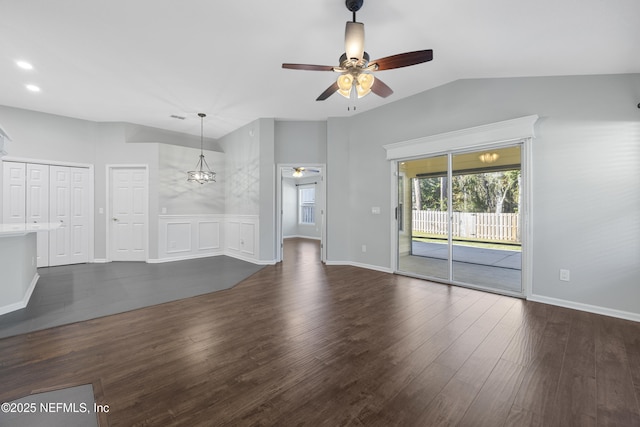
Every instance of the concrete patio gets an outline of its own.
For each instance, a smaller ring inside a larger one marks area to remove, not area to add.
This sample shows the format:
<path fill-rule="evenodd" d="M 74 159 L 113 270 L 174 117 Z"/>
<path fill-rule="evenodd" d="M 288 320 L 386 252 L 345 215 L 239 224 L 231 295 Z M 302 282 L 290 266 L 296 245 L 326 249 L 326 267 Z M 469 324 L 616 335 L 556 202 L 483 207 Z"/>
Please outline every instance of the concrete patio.
<path fill-rule="evenodd" d="M 480 248 L 453 244 L 453 281 L 460 283 L 512 293 L 522 294 L 521 266 L 522 256 L 521 251 Z M 431 278 L 448 280 L 448 248 L 446 243 L 423 242 L 413 240 L 412 245 L 412 254 L 404 254 L 399 257 L 399 271 Z"/>

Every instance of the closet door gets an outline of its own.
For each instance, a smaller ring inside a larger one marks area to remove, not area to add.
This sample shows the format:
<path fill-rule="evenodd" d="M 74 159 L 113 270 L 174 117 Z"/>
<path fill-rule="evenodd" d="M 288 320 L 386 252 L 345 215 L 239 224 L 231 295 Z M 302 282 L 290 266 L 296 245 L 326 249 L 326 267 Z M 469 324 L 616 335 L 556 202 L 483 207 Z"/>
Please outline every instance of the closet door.
<path fill-rule="evenodd" d="M 26 216 L 26 205 L 25 176 L 26 170 L 25 163 L 9 162 L 3 161 L 3 210 L 2 223 L 24 224 Z"/>
<path fill-rule="evenodd" d="M 89 174 L 86 168 L 50 166 L 50 223 L 60 223 L 60 227 L 50 232 L 49 253 L 50 266 L 88 262 L 89 214 L 88 180 Z"/>
<path fill-rule="evenodd" d="M 26 164 L 26 223 L 49 223 L 49 166 L 40 164 Z M 42 231 L 37 233 L 37 267 L 49 266 L 49 231 Z"/>
<path fill-rule="evenodd" d="M 69 217 L 70 222 L 69 231 L 70 253 L 71 258 L 69 263 L 88 263 L 89 220 L 89 205 L 88 184 L 89 178 L 88 169 L 83 168 L 69 167 L 70 184 Z"/>
<path fill-rule="evenodd" d="M 71 263 L 70 241 L 69 237 L 70 213 L 70 175 L 68 167 L 56 166 L 50 166 L 50 223 L 60 223 L 60 226 L 50 232 L 49 253 L 49 262 L 50 266 L 62 265 Z"/>

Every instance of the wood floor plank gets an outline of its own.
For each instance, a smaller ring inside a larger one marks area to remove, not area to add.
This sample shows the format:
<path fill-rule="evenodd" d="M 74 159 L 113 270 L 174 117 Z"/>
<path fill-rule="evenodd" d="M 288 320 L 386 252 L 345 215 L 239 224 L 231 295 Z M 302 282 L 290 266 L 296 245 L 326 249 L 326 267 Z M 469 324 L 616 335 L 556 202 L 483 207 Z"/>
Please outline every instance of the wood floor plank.
<path fill-rule="evenodd" d="M 625 342 L 621 330 L 626 326 L 627 322 L 622 320 L 606 318 L 599 316 L 594 321 L 597 330 L 595 340 L 597 383 L 597 421 L 599 425 L 624 426 L 640 425 L 640 413 L 633 383 L 633 376 L 626 351 Z"/>
<path fill-rule="evenodd" d="M 524 377 L 524 372 L 525 368 L 521 365 L 503 359 L 499 359 L 480 390 L 460 421 L 460 426 L 479 427 L 488 427 L 501 426 L 505 424 L 511 412 L 514 399 Z"/>
<path fill-rule="evenodd" d="M 573 311 L 557 307 L 553 307 L 551 314 L 547 321 L 542 335 L 542 339 L 537 347 L 537 354 L 526 367 L 523 380 L 514 401 L 514 406 L 537 415 L 535 419 L 544 419 L 547 414 L 553 411 L 562 364 L 571 325 L 571 319 Z"/>
<path fill-rule="evenodd" d="M 550 425 L 583 427 L 596 426 L 596 369 L 595 346 L 595 330 L 592 316 L 585 313 L 574 313 L 570 332 L 567 344 L 553 409 L 545 417 L 546 423 Z"/>
<path fill-rule="evenodd" d="M 111 408 L 103 418 L 112 426 L 288 426 L 309 425 L 416 426 L 435 425 L 498 426 L 637 425 L 640 372 L 640 324 L 492 294 L 348 266 L 320 265 L 318 243 L 299 240 L 285 244 L 285 262 L 264 268 L 231 289 L 0 340 L 0 398 L 2 402 L 26 396 L 34 390 L 55 388 L 65 384 L 100 384 L 98 400 Z M 111 271 L 108 265 L 86 265 L 78 273 L 84 277 L 104 277 L 103 287 L 134 270 Z M 59 280 L 73 273 L 70 268 Z"/>

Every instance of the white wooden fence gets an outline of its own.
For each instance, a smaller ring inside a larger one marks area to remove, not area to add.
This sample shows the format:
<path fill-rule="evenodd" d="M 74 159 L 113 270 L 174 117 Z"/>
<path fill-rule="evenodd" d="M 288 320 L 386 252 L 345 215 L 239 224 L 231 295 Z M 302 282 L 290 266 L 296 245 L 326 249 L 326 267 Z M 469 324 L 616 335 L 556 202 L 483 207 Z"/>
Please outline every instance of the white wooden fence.
<path fill-rule="evenodd" d="M 516 213 L 479 213 L 453 212 L 452 229 L 453 237 L 520 243 L 520 215 Z M 447 236 L 447 212 L 424 210 L 412 210 L 412 229 L 414 233 L 419 232 Z"/>

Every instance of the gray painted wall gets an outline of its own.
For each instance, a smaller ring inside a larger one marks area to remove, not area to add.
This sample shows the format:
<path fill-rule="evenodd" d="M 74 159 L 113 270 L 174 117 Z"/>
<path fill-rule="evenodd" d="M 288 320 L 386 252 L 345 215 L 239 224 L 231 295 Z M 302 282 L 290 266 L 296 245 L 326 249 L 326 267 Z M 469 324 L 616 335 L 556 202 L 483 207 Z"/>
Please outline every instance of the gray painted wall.
<path fill-rule="evenodd" d="M 329 260 L 348 260 L 386 268 L 390 267 L 390 171 L 382 145 L 534 114 L 540 115 L 533 144 L 532 214 L 533 236 L 533 294 L 633 313 L 640 313 L 640 224 L 638 220 L 640 211 L 640 112 L 636 106 L 640 97 L 640 74 L 620 75 L 464 80 L 455 82 L 353 117 L 346 124 L 344 120 L 328 120 L 328 185 L 329 207 L 343 206 L 347 221 L 332 221 L 335 211 L 329 208 Z M 559 268 L 571 269 L 571 283 L 559 282 Z M 382 215 L 371 215 L 371 206 L 381 206 Z M 367 165 L 370 174 L 361 174 L 360 165 Z M 367 254 L 359 251 L 362 244 L 368 245 Z M 344 196 L 345 188 L 349 189 L 349 197 Z M 349 233 L 345 233 L 345 224 L 349 225 Z"/>
<path fill-rule="evenodd" d="M 260 155 L 260 260 L 267 261 L 275 261 L 276 257 L 276 217 L 275 213 L 276 201 L 276 180 L 274 122 L 274 119 L 259 119 Z"/>
<path fill-rule="evenodd" d="M 259 119 L 221 138 L 220 143 L 225 153 L 226 171 L 225 202 L 225 213 L 231 215 L 255 215 L 259 217 L 259 260 L 264 261 L 275 261 L 275 175 L 274 142 L 274 119 Z"/>
<path fill-rule="evenodd" d="M 275 160 L 276 164 L 326 164 L 327 154 L 327 121 L 275 121 L 274 131 L 275 133 Z"/>
<path fill-rule="evenodd" d="M 282 179 L 282 229 L 283 237 L 297 236 L 299 232 L 298 230 L 297 217 L 297 189 L 295 179 L 292 178 Z"/>
<path fill-rule="evenodd" d="M 209 185 L 200 185 L 186 181 L 186 171 L 195 169 L 200 153 L 200 149 L 187 148 L 165 144 L 159 144 L 159 169 L 163 171 L 159 178 L 158 187 L 159 201 L 159 212 L 174 215 L 213 214 L 225 214 L 225 191 L 224 162 L 226 156 L 222 153 L 204 150 L 205 160 L 216 174 L 216 183 Z"/>

